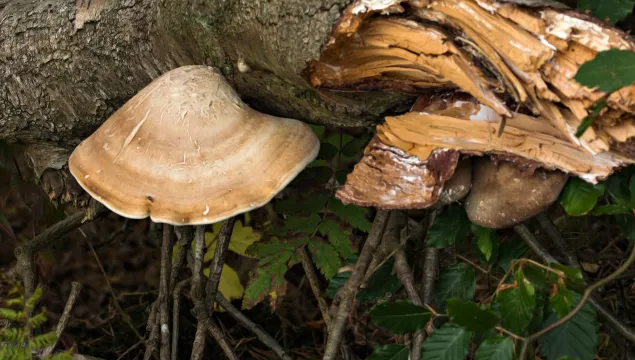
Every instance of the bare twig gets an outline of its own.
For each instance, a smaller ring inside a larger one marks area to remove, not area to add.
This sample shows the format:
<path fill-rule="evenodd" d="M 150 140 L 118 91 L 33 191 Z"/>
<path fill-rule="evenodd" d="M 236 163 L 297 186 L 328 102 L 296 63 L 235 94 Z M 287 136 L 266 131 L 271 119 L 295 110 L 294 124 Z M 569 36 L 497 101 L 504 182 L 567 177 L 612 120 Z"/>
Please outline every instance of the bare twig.
<path fill-rule="evenodd" d="M 385 229 L 388 217 L 388 212 L 384 210 L 378 210 L 367 239 L 362 249 L 352 274 L 351 275 L 344 286 L 338 291 L 340 300 L 338 311 L 332 319 L 325 350 L 323 360 L 335 360 L 337 356 L 346 326 L 346 322 L 357 290 L 362 282 L 373 254 L 381 241 L 383 233 Z"/>
<path fill-rule="evenodd" d="M 157 300 L 152 304 L 150 313 L 148 319 L 146 328 L 146 332 L 150 332 L 148 339 L 144 356 L 144 360 L 148 360 L 154 355 L 156 359 L 156 350 L 157 344 L 159 340 L 159 324 L 160 320 L 159 311 L 159 304 Z"/>
<path fill-rule="evenodd" d="M 206 303 L 210 313 L 213 312 L 214 307 L 214 303 L 227 253 L 232 234 L 233 228 L 237 217 L 232 217 L 227 219 L 220 230 L 217 238 L 215 251 L 209 268 L 210 272 L 205 289 Z"/>
<path fill-rule="evenodd" d="M 179 272 L 185 262 L 187 252 L 190 248 L 193 237 L 193 228 L 190 226 L 184 226 L 179 229 L 181 234 L 181 238 L 177 241 L 179 246 L 172 265 L 172 270 L 170 278 L 169 287 L 170 293 L 174 289 L 176 282 L 178 278 Z"/>
<path fill-rule="evenodd" d="M 216 295 L 216 302 L 228 312 L 231 316 L 256 335 L 260 341 L 276 353 L 282 360 L 291 360 L 291 358 L 277 342 L 276 340 L 267 333 L 258 325 L 245 316 L 242 312 L 235 307 L 219 292 Z"/>
<path fill-rule="evenodd" d="M 73 281 L 71 285 L 71 291 L 62 314 L 57 324 L 56 331 L 56 340 L 54 344 L 46 348 L 42 353 L 42 358 L 49 357 L 52 353 L 58 342 L 68 323 L 78 295 L 79 295 L 82 286 L 81 283 Z"/>
<path fill-rule="evenodd" d="M 601 300 L 592 295 L 589 301 L 603 318 L 608 323 L 623 336 L 631 342 L 635 342 L 635 330 L 622 323 L 613 313 L 602 304 Z M 559 263 L 538 240 L 525 225 L 521 224 L 514 227 L 515 230 L 526 243 L 541 259 L 544 263 Z"/>
<path fill-rule="evenodd" d="M 161 251 L 161 261 L 160 280 L 158 300 L 160 312 L 160 329 L 161 333 L 160 352 L 160 360 L 170 360 L 170 337 L 169 314 L 169 282 L 171 270 L 172 240 L 172 227 L 168 224 L 164 224 L 163 229 L 163 235 Z"/>
<path fill-rule="evenodd" d="M 205 241 L 204 237 L 205 233 L 205 226 L 196 226 L 196 241 L 194 257 L 194 264 L 192 272 L 192 281 L 190 291 L 190 296 L 193 300 L 196 299 L 202 303 L 203 296 L 202 268 L 205 250 Z M 192 349 L 191 360 L 202 360 L 205 344 L 205 326 L 200 320 L 197 325 L 197 329 L 195 338 Z"/>
<path fill-rule="evenodd" d="M 176 284 L 173 290 L 172 297 L 173 295 L 173 316 L 172 339 L 172 347 L 171 349 L 172 353 L 171 360 L 178 360 L 178 351 L 179 329 L 180 297 L 181 292 L 184 286 L 189 283 L 192 279 L 186 279 Z"/>
<path fill-rule="evenodd" d="M 299 249 L 299 251 L 303 268 L 305 272 L 306 276 L 309 281 L 310 286 L 314 295 L 317 300 L 319 308 L 322 314 L 324 320 L 328 328 L 330 321 L 329 310 L 327 302 L 321 294 L 322 293 L 321 288 L 319 281 L 319 277 L 307 248 L 304 246 Z"/>
<path fill-rule="evenodd" d="M 580 263 L 574 249 L 568 245 L 555 225 L 546 213 L 543 212 L 536 216 L 536 218 L 540 226 L 545 232 L 550 239 L 561 250 L 567 261 L 566 262 L 568 266 L 571 266 L 577 268 L 581 268 Z"/>

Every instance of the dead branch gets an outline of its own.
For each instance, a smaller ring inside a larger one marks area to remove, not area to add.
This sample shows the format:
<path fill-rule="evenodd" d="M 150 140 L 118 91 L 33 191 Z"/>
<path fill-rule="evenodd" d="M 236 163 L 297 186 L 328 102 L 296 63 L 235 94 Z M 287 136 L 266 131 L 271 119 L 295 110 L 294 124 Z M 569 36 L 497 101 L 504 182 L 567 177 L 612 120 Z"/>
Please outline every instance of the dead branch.
<path fill-rule="evenodd" d="M 191 282 L 191 278 L 190 278 L 177 283 L 173 290 L 172 294 L 173 298 L 173 315 L 172 338 L 172 344 L 171 351 L 172 353 L 171 360 L 178 360 L 178 352 L 179 330 L 180 299 L 181 299 L 180 295 L 183 288 L 186 285 Z"/>
<path fill-rule="evenodd" d="M 367 239 L 362 249 L 356 265 L 350 277 L 342 288 L 338 291 L 340 300 L 338 310 L 333 319 L 329 332 L 323 360 L 335 360 L 337 357 L 351 307 L 358 289 L 362 282 L 373 254 L 377 248 L 382 238 L 383 233 L 385 229 L 389 213 L 384 210 L 378 210 Z"/>
<path fill-rule="evenodd" d="M 299 250 L 303 268 L 313 293 L 317 301 L 324 320 L 328 329 L 330 323 L 329 308 L 327 303 L 322 294 L 321 288 L 319 280 L 319 276 L 316 270 L 308 250 L 305 245 Z"/>
<path fill-rule="evenodd" d="M 216 295 L 227 253 L 236 217 L 228 218 L 221 228 L 217 237 L 215 252 L 210 265 L 210 274 L 208 278 L 206 286 L 205 285 L 206 306 L 210 314 L 213 312 Z"/>
<path fill-rule="evenodd" d="M 163 229 L 163 235 L 161 251 L 161 259 L 160 282 L 158 300 L 160 311 L 160 329 L 161 333 L 160 358 L 162 360 L 170 360 L 170 338 L 169 315 L 169 280 L 171 276 L 171 270 L 172 264 L 171 260 L 172 250 L 172 226 L 168 224 L 164 224 Z"/>
<path fill-rule="evenodd" d="M 65 329 L 67 325 L 69 320 L 77 298 L 80 292 L 82 287 L 81 283 L 73 281 L 71 285 L 71 291 L 65 306 L 62 314 L 58 322 L 56 329 L 56 340 L 54 344 L 46 348 L 42 353 L 43 358 L 49 357 L 52 353 Z"/>

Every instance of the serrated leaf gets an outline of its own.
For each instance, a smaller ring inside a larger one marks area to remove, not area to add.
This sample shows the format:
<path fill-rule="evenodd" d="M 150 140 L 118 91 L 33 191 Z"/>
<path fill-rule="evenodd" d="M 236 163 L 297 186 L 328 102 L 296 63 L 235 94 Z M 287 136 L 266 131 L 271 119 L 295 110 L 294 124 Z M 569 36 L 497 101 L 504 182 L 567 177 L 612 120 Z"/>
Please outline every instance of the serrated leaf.
<path fill-rule="evenodd" d="M 547 279 L 546 270 L 538 267 L 530 263 L 526 263 L 523 268 L 523 272 L 526 279 L 530 282 L 536 287 L 544 290 L 547 286 Z"/>
<path fill-rule="evenodd" d="M 500 247 L 499 256 L 499 265 L 504 272 L 508 271 L 508 270 L 511 265 L 512 261 L 519 259 L 524 257 L 527 251 L 527 247 L 526 243 L 517 237 L 513 237 L 510 241 L 503 242 Z"/>
<path fill-rule="evenodd" d="M 61 352 L 59 352 L 55 354 L 50 357 L 45 358 L 45 360 L 72 360 L 72 353 L 69 349 L 69 351 Z"/>
<path fill-rule="evenodd" d="M 20 328 L 6 328 L 1 330 L 0 331 L 0 339 L 4 340 L 4 341 L 16 343 L 20 343 L 24 342 L 25 337 L 24 330 Z"/>
<path fill-rule="evenodd" d="M 599 198 L 604 192 L 605 188 L 603 184 L 598 184 L 594 185 L 587 182 L 576 177 L 572 177 L 567 183 L 560 196 L 560 201 L 568 215 L 577 216 L 586 214 L 594 208 Z"/>
<path fill-rule="evenodd" d="M 329 203 L 329 210 L 333 212 L 337 216 L 342 219 L 347 221 L 351 226 L 365 232 L 369 231 L 371 226 L 371 222 L 366 219 L 365 215 L 367 211 L 365 208 L 360 207 L 351 204 L 345 205 L 338 199 L 332 198 Z"/>
<path fill-rule="evenodd" d="M 463 208 L 456 204 L 452 204 L 442 213 L 436 217 L 426 236 L 426 246 L 434 248 L 445 248 L 456 243 L 461 243 L 466 239 L 470 231 L 471 224 Z"/>
<path fill-rule="evenodd" d="M 272 291 L 274 291 L 284 283 L 284 276 L 288 268 L 286 264 L 282 263 L 273 263 L 266 267 L 257 269 L 255 276 L 251 276 L 248 284 L 244 292 L 242 308 L 248 310 L 264 299 L 265 296 Z"/>
<path fill-rule="evenodd" d="M 579 0 L 577 7 L 579 11 L 584 12 L 589 11 L 591 15 L 603 21 L 607 21 L 612 24 L 613 24 L 629 15 L 632 11 L 635 4 L 635 0 L 604 0 L 600 1 L 596 0 Z"/>
<path fill-rule="evenodd" d="M 253 228 L 249 226 L 243 226 L 242 221 L 236 221 L 234 225 L 232 234 L 229 245 L 229 250 L 237 254 L 244 256 L 251 256 L 246 253 L 246 249 L 254 243 L 261 239 L 261 235 L 253 230 Z"/>
<path fill-rule="evenodd" d="M 458 299 L 449 299 L 447 302 L 447 312 L 450 320 L 456 324 L 465 328 L 470 331 L 474 332 L 483 333 L 491 329 L 497 325 L 500 319 L 491 311 L 482 309 L 476 304 L 470 301 L 465 301 Z"/>
<path fill-rule="evenodd" d="M 357 253 L 345 259 L 344 263 L 340 269 L 338 269 L 338 273 L 330 280 L 326 290 L 324 294 L 327 298 L 334 298 L 336 294 L 339 290 L 346 282 L 349 279 L 352 272 L 352 269 L 355 265 L 358 259 Z M 344 271 L 343 267 L 346 267 L 346 271 Z"/>
<path fill-rule="evenodd" d="M 47 320 L 45 313 L 43 311 L 33 316 L 27 320 L 27 321 L 31 328 L 36 328 L 40 326 L 46 322 Z"/>
<path fill-rule="evenodd" d="M 635 53 L 627 50 L 612 49 L 598 53 L 596 57 L 580 66 L 574 78 L 579 83 L 590 88 L 598 87 L 599 91 L 610 93 L 635 82 Z"/>
<path fill-rule="evenodd" d="M 43 291 L 41 287 L 39 285 L 34 291 L 31 297 L 26 302 L 24 307 L 25 311 L 32 310 L 39 301 L 41 299 Z"/>
<path fill-rule="evenodd" d="M 497 336 L 497 337 L 489 338 L 482 343 L 478 348 L 475 354 L 475 360 L 513 360 L 513 342 L 510 338 Z"/>
<path fill-rule="evenodd" d="M 310 126 L 313 131 L 320 140 L 324 135 L 325 131 L 325 126 L 311 124 Z"/>
<path fill-rule="evenodd" d="M 616 217 L 617 222 L 625 237 L 631 242 L 635 242 L 635 215 L 631 214 L 627 214 Z"/>
<path fill-rule="evenodd" d="M 526 280 L 522 272 L 519 269 L 515 274 L 515 278 L 517 286 L 513 288 L 500 291 L 496 296 L 496 302 L 499 307 L 501 313 L 501 317 L 504 327 L 517 334 L 523 333 L 528 326 L 533 316 L 534 309 L 536 305 L 535 300 L 535 291 L 533 285 Z"/>
<path fill-rule="evenodd" d="M 218 289 L 225 298 L 229 300 L 238 299 L 242 298 L 244 292 L 244 288 L 242 284 L 238 275 L 235 270 L 226 264 L 224 264 L 219 284 Z M 206 267 L 203 271 L 203 274 L 207 277 L 209 277 L 210 269 Z"/>
<path fill-rule="evenodd" d="M 367 288 L 360 289 L 357 294 L 357 300 L 362 303 L 367 303 L 374 302 L 380 299 L 384 298 L 388 295 L 396 293 L 402 286 L 402 284 L 398 277 L 393 271 L 394 259 L 391 259 L 387 261 L 374 273 L 369 282 Z"/>
<path fill-rule="evenodd" d="M 584 117 L 577 129 L 575 135 L 578 138 L 582 136 L 586 131 L 592 125 L 596 118 L 600 113 L 607 105 L 607 100 L 601 100 L 592 107 L 590 114 Z"/>
<path fill-rule="evenodd" d="M 320 149 L 318 154 L 317 159 L 324 160 L 330 160 L 334 158 L 339 152 L 338 148 L 335 146 L 331 144 L 327 143 L 323 143 L 320 145 Z"/>
<path fill-rule="evenodd" d="M 312 234 L 317 228 L 321 220 L 320 215 L 314 213 L 308 216 L 289 216 L 285 223 L 285 229 L 292 233 L 301 233 Z"/>
<path fill-rule="evenodd" d="M 566 277 L 567 282 L 574 285 L 579 286 L 584 285 L 584 279 L 582 274 L 581 269 L 567 266 L 557 263 L 549 263 L 549 267 L 563 272 Z M 557 282 L 557 277 L 554 273 L 550 273 L 553 283 Z"/>
<path fill-rule="evenodd" d="M 408 301 L 397 301 L 392 303 L 386 302 L 374 306 L 370 312 L 370 317 L 376 325 L 386 328 L 392 332 L 398 334 L 414 333 L 424 328 L 430 319 L 432 314 L 428 309 L 414 304 Z"/>
<path fill-rule="evenodd" d="M 554 295 L 550 297 L 550 303 L 551 307 L 557 315 L 561 318 L 570 312 L 572 306 L 573 300 L 573 295 L 572 291 L 563 286 L 558 288 L 558 292 Z"/>
<path fill-rule="evenodd" d="M 277 200 L 275 204 L 275 208 L 277 212 L 288 214 L 295 214 L 304 213 L 308 214 L 320 212 L 325 210 L 326 203 L 329 198 L 329 195 L 321 193 L 308 193 L 308 196 L 301 198 L 289 198 L 281 200 Z"/>
<path fill-rule="evenodd" d="M 598 206 L 588 213 L 595 216 L 608 215 L 628 214 L 632 212 L 632 210 L 629 206 L 618 204 L 608 204 L 604 205 Z"/>
<path fill-rule="evenodd" d="M 313 256 L 314 262 L 318 269 L 322 272 L 326 279 L 331 279 L 337 272 L 340 267 L 341 261 L 338 254 L 332 245 L 316 240 L 311 240 L 309 243 L 309 248 Z"/>
<path fill-rule="evenodd" d="M 474 269 L 465 263 L 455 263 L 448 266 L 441 270 L 439 277 L 435 285 L 434 292 L 435 299 L 437 306 L 440 311 L 444 311 L 447 299 L 451 298 L 455 298 L 463 300 L 472 300 L 474 296 L 476 285 Z"/>
<path fill-rule="evenodd" d="M 44 334 L 35 336 L 29 340 L 29 347 L 34 350 L 38 350 L 53 345 L 57 341 L 57 336 L 55 332 L 51 332 Z"/>
<path fill-rule="evenodd" d="M 351 247 L 351 244 L 349 239 L 350 233 L 346 231 L 340 230 L 340 226 L 337 222 L 330 219 L 325 219 L 319 226 L 319 231 L 324 235 L 328 236 L 329 241 L 337 251 L 342 258 L 347 259 L 354 253 Z"/>
<path fill-rule="evenodd" d="M 409 360 L 409 350 L 406 346 L 398 344 L 390 344 L 388 345 L 382 345 L 374 346 L 373 351 L 368 360 Z"/>
<path fill-rule="evenodd" d="M 0 308 L 0 318 L 18 322 L 22 320 L 21 319 L 23 315 L 23 313 L 18 311 L 12 310 L 13 309 Z"/>
<path fill-rule="evenodd" d="M 471 224 L 471 231 L 475 236 L 477 241 L 477 245 L 479 249 L 484 256 L 487 262 L 491 257 L 493 249 L 493 242 L 497 236 L 496 231 L 475 224 Z"/>
<path fill-rule="evenodd" d="M 594 359 L 598 342 L 598 327 L 597 318 L 595 310 L 591 305 L 587 303 L 582 308 L 574 317 L 564 324 L 550 331 L 539 338 L 538 341 L 541 346 L 541 352 L 546 360 L 556 360 L 566 356 L 576 357 L 581 360 L 590 360 Z M 544 328 L 556 322 L 560 318 L 553 312 L 547 319 L 543 325 Z M 574 302 L 576 305 L 579 300 L 580 296 L 574 293 Z"/>
<path fill-rule="evenodd" d="M 468 330 L 452 324 L 448 324 L 432 332 L 428 338 L 424 341 L 423 348 L 422 359 L 431 360 L 461 360 L 465 359 L 469 351 L 469 346 L 471 334 Z"/>

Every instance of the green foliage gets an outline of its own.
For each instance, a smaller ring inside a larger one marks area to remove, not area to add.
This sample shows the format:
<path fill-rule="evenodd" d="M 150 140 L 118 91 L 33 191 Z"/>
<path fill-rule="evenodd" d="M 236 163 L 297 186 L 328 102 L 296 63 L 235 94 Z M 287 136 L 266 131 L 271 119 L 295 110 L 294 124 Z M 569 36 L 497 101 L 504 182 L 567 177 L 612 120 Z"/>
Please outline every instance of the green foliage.
<path fill-rule="evenodd" d="M 465 359 L 468 353 L 471 334 L 468 330 L 453 324 L 448 324 L 433 332 L 424 342 L 422 358 L 428 360 L 458 360 Z"/>
<path fill-rule="evenodd" d="M 601 20 L 605 20 L 613 24 L 629 15 L 632 11 L 635 4 L 635 0 L 604 0 L 600 1 L 596 0 L 579 0 L 577 7 L 579 11 L 584 12 L 589 11 L 591 15 Z"/>
<path fill-rule="evenodd" d="M 350 237 L 352 232 L 341 228 L 339 223 L 330 219 L 326 219 L 319 224 L 319 231 L 322 235 L 327 236 L 329 241 L 331 244 L 343 259 L 347 259 L 354 254 L 354 252 L 351 247 Z"/>
<path fill-rule="evenodd" d="M 353 227 L 365 232 L 369 231 L 371 226 L 371 222 L 365 217 L 366 209 L 353 205 L 345 205 L 338 199 L 333 198 L 329 203 L 329 210 L 333 212 L 337 216 L 343 220 L 347 221 Z"/>
<path fill-rule="evenodd" d="M 409 360 L 409 348 L 403 345 L 393 344 L 388 345 L 383 345 L 375 346 L 371 355 L 367 360 Z"/>
<path fill-rule="evenodd" d="M 565 284 L 561 284 L 561 285 L 558 289 L 557 293 L 553 294 L 550 298 L 550 303 L 551 307 L 554 311 L 560 318 L 564 316 L 570 312 L 572 306 L 573 300 L 573 292 L 567 288 Z"/>
<path fill-rule="evenodd" d="M 434 292 L 435 299 L 439 310 L 442 311 L 445 309 L 447 300 L 450 298 L 454 298 L 462 300 L 472 300 L 475 293 L 476 282 L 474 269 L 465 263 L 455 263 L 457 264 L 452 264 L 441 270 L 439 277 L 435 285 Z"/>
<path fill-rule="evenodd" d="M 585 117 L 580 124 L 576 130 L 575 136 L 579 138 L 583 135 L 588 128 L 592 125 L 595 119 L 600 113 L 607 105 L 606 100 L 601 100 L 596 104 L 595 104 L 591 110 L 590 114 Z"/>
<path fill-rule="evenodd" d="M 333 246 L 318 240 L 311 239 L 309 242 L 309 249 L 313 255 L 313 259 L 317 267 L 327 279 L 331 279 L 336 274 L 341 263 L 339 255 Z"/>
<path fill-rule="evenodd" d="M 475 355 L 475 360 L 513 360 L 513 342 L 510 338 L 498 336 L 496 337 L 489 338 L 482 343 L 478 348 Z"/>
<path fill-rule="evenodd" d="M 402 284 L 397 275 L 392 272 L 394 260 L 390 259 L 380 266 L 370 279 L 367 287 L 357 291 L 357 301 L 361 303 L 373 303 L 384 298 L 388 294 L 392 294 L 396 292 L 401 288 Z M 327 290 L 325 292 L 325 297 L 334 298 L 336 293 L 345 283 L 351 275 L 351 270 L 340 272 L 330 280 Z M 351 269 L 355 264 L 357 260 L 357 255 L 354 255 L 347 259 L 344 265 Z"/>
<path fill-rule="evenodd" d="M 491 311 L 482 309 L 476 304 L 474 302 L 459 300 L 461 299 L 449 299 L 447 302 L 447 313 L 451 321 L 456 324 L 463 327 L 472 332 L 482 333 L 486 332 L 494 327 L 498 324 L 499 320 L 498 316 Z"/>
<path fill-rule="evenodd" d="M 471 230 L 477 240 L 477 244 L 478 248 L 483 255 L 486 261 L 489 261 L 492 255 L 494 247 L 494 243 L 498 241 L 498 237 L 496 231 L 474 224 L 471 225 Z"/>
<path fill-rule="evenodd" d="M 546 360 L 556 360 L 568 356 L 576 358 L 580 360 L 590 360 L 594 359 L 598 342 L 598 331 L 597 316 L 595 310 L 588 302 L 574 317 L 564 324 L 548 332 L 537 340 L 541 346 L 541 352 Z M 559 318 L 557 314 L 552 313 L 543 324 L 544 328 L 556 322 Z M 580 298 L 579 294 L 574 294 L 574 300 L 576 305 Z"/>
<path fill-rule="evenodd" d="M 560 196 L 560 201 L 568 215 L 577 216 L 583 215 L 591 211 L 595 206 L 598 200 L 605 190 L 604 184 L 598 184 L 594 185 L 576 177 L 572 177 L 566 185 Z"/>
<path fill-rule="evenodd" d="M 578 82 L 583 85 L 592 88 L 598 87 L 599 91 L 610 93 L 635 82 L 635 53 L 627 50 L 610 49 L 599 53 L 595 58 L 581 65 L 574 78 Z"/>
<path fill-rule="evenodd" d="M 514 237 L 509 241 L 504 242 L 500 245 L 498 266 L 505 272 L 508 270 L 511 265 L 512 261 L 524 257 L 527 251 L 527 244 L 518 237 Z"/>
<path fill-rule="evenodd" d="M 517 334 L 523 333 L 527 328 L 533 316 L 533 310 L 536 306 L 535 297 L 535 291 L 534 287 L 525 277 L 521 270 L 517 270 L 514 275 L 516 283 L 515 287 L 503 290 L 498 293 L 495 300 L 501 313 L 501 317 L 504 327 Z"/>
<path fill-rule="evenodd" d="M 370 312 L 370 317 L 376 325 L 384 327 L 396 334 L 403 334 L 416 332 L 424 328 L 430 319 L 432 314 L 428 309 L 414 304 L 408 301 L 397 301 L 392 303 L 386 302 L 374 306 Z"/>
<path fill-rule="evenodd" d="M 457 204 L 452 204 L 434 219 L 434 221 L 427 234 L 427 246 L 434 248 L 445 248 L 454 244 L 463 242 L 467 237 L 469 235 L 471 224 L 463 208 Z"/>

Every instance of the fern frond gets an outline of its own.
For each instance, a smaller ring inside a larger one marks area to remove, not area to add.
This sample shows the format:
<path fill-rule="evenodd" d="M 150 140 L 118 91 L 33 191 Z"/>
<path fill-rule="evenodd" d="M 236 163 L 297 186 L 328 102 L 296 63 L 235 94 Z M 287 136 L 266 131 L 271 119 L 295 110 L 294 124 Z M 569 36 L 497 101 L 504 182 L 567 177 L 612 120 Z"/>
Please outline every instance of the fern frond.
<path fill-rule="evenodd" d="M 45 315 L 45 310 L 42 310 L 40 313 L 34 316 L 27 320 L 27 321 L 31 328 L 36 328 L 40 326 L 46 322 L 47 320 L 46 313 Z"/>
<path fill-rule="evenodd" d="M 25 340 L 25 335 L 23 329 L 19 328 L 5 328 L 7 329 L 0 330 L 0 339 L 1 339 L 8 342 L 19 343 L 23 343 Z"/>
<path fill-rule="evenodd" d="M 14 306 L 19 307 L 23 307 L 23 300 L 20 298 L 13 298 L 5 301 L 5 305 L 10 307 Z"/>
<path fill-rule="evenodd" d="M 29 359 L 26 347 L 18 346 L 4 345 L 0 347 L 0 359 L 7 360 L 27 360 Z"/>
<path fill-rule="evenodd" d="M 11 309 L 1 308 L 0 309 L 0 318 L 2 318 L 13 321 L 20 322 L 22 321 L 22 318 L 24 314 L 22 311 L 16 311 Z"/>
<path fill-rule="evenodd" d="M 53 331 L 51 332 L 33 337 L 29 342 L 29 348 L 33 350 L 39 350 L 55 344 L 57 337 L 56 333 Z"/>
<path fill-rule="evenodd" d="M 20 288 L 17 284 L 13 286 L 10 290 L 8 294 L 10 295 L 19 294 L 20 292 Z"/>
<path fill-rule="evenodd" d="M 45 358 L 42 360 L 72 360 L 72 354 L 70 350 L 69 351 L 61 352 L 59 352 L 55 354 L 50 357 Z"/>
<path fill-rule="evenodd" d="M 24 308 L 28 311 L 33 309 L 37 303 L 38 303 L 42 296 L 42 287 L 38 286 L 31 297 L 26 303 Z"/>

